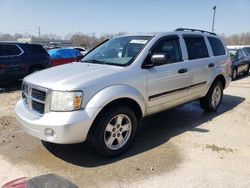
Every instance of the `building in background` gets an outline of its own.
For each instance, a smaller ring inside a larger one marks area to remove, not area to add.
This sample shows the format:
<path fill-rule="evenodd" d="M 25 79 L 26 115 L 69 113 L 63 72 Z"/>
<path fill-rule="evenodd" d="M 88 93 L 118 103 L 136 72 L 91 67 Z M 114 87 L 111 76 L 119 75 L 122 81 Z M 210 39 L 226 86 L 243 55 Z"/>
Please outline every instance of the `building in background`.
<path fill-rule="evenodd" d="M 57 48 L 68 47 L 72 46 L 72 42 L 69 40 L 61 40 L 45 39 L 32 37 L 30 38 L 18 38 L 17 41 L 20 42 L 32 43 L 43 45 L 44 48 L 47 49 L 52 49 Z"/>

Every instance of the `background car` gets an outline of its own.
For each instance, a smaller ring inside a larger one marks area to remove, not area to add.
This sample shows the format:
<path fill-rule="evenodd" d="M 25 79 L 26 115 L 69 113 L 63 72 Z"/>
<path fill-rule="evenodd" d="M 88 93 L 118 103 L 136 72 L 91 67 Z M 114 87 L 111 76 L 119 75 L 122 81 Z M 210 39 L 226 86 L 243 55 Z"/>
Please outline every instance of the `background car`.
<path fill-rule="evenodd" d="M 245 47 L 243 48 L 248 54 L 250 57 L 250 45 L 249 47 Z"/>
<path fill-rule="evenodd" d="M 76 62 L 80 61 L 83 57 L 79 50 L 74 49 L 70 48 L 58 48 L 60 49 L 56 49 L 48 50 L 48 52 L 51 58 L 51 66 L 55 66 L 63 64 L 71 63 L 72 62 Z"/>
<path fill-rule="evenodd" d="M 229 49 L 230 57 L 232 61 L 232 80 L 235 80 L 237 76 L 239 73 L 243 73 L 244 75 L 248 75 L 250 67 L 250 57 L 247 52 L 243 49 Z"/>
<path fill-rule="evenodd" d="M 0 79 L 1 81 L 5 81 L 9 79 L 18 79 L 22 78 L 27 75 L 34 72 L 45 68 L 50 66 L 50 57 L 46 50 L 40 45 L 36 44 L 21 43 L 5 42 L 0 42 Z"/>
<path fill-rule="evenodd" d="M 70 47 L 73 49 L 79 50 L 82 55 L 85 56 L 88 52 L 88 50 L 86 48 L 82 47 Z"/>

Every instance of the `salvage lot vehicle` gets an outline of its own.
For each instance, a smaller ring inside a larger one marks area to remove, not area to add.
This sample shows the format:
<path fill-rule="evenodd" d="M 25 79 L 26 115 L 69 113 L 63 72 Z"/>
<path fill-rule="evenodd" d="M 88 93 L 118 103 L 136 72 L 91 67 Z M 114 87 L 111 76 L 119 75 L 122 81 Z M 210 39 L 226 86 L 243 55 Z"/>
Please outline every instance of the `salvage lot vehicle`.
<path fill-rule="evenodd" d="M 250 66 L 250 55 L 243 49 L 229 49 L 230 56 L 232 61 L 232 80 L 235 80 L 237 76 L 240 73 L 244 73 L 242 74 L 247 75 L 249 74 Z"/>
<path fill-rule="evenodd" d="M 83 63 L 74 63 L 45 70 L 29 76 L 25 78 L 22 87 L 22 97 L 18 102 L 15 108 L 17 118 L 26 132 L 47 142 L 67 144 L 83 142 L 87 139 L 91 140 L 98 152 L 106 156 L 116 156 L 126 151 L 134 138 L 136 133 L 139 119 L 152 114 L 192 101 L 200 99 L 201 108 L 210 112 L 216 111 L 221 103 L 223 95 L 223 89 L 229 85 L 231 78 L 231 62 L 225 46 L 216 34 L 200 30 L 180 28 L 173 32 L 145 35 L 127 35 L 113 38 L 99 45 L 82 59 Z"/>
<path fill-rule="evenodd" d="M 8 79 L 17 79 L 22 78 L 27 75 L 36 71 L 46 68 L 50 65 L 50 56 L 42 46 L 37 44 L 20 43 L 8 42 L 0 42 L 0 78 L 3 82 L 4 81 Z"/>
<path fill-rule="evenodd" d="M 85 56 L 88 52 L 88 50 L 86 48 L 82 47 L 70 47 L 73 49 L 79 50 L 82 55 Z"/>
<path fill-rule="evenodd" d="M 48 50 L 48 52 L 51 58 L 51 66 L 55 66 L 69 63 L 74 62 L 76 62 L 80 61 L 83 57 L 83 56 L 80 51 L 75 49 L 69 48 L 60 48 L 56 49 Z"/>

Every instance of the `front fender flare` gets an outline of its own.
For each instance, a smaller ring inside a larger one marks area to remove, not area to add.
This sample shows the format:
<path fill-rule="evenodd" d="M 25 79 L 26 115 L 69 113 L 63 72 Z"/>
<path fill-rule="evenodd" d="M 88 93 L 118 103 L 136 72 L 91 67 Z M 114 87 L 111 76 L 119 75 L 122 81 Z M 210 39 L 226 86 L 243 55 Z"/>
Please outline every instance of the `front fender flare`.
<path fill-rule="evenodd" d="M 142 114 L 142 116 L 145 116 L 146 112 L 146 103 L 144 98 L 142 94 L 136 89 L 130 86 L 126 85 L 114 85 L 103 89 L 94 95 L 87 103 L 85 107 L 87 109 L 101 109 L 111 102 L 117 99 L 126 98 L 134 100 L 140 107 Z"/>

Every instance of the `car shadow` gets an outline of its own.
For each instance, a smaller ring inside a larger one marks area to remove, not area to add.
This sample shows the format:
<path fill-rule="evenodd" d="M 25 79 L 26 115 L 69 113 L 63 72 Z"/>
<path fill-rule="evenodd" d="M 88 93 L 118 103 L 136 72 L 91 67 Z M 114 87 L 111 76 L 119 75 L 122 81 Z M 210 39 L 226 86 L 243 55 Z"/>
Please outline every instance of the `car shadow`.
<path fill-rule="evenodd" d="M 250 73 L 247 74 L 249 75 L 243 75 L 245 74 L 242 73 L 238 74 L 236 78 L 234 78 L 236 79 L 232 81 L 235 81 L 240 80 L 245 78 L 249 76 L 250 76 Z"/>
<path fill-rule="evenodd" d="M 140 124 L 137 135 L 135 139 L 130 147 L 127 152 L 122 155 L 118 157 L 112 158 L 105 158 L 99 155 L 91 144 L 87 143 L 68 145 L 63 145 L 51 144 L 43 142 L 43 144 L 47 150 L 51 152 L 55 156 L 63 160 L 76 165 L 90 168 L 105 165 L 121 160 L 134 156 L 155 148 L 167 142 L 172 138 L 187 131 L 195 131 L 201 134 L 205 134 L 209 133 L 209 130 L 201 128 L 198 126 L 204 123 L 210 121 L 220 115 L 231 110 L 237 106 L 246 99 L 238 96 L 224 95 L 223 101 L 220 107 L 217 112 L 213 113 L 208 113 L 203 111 L 199 106 L 199 102 L 197 101 L 187 104 L 183 106 L 165 111 L 154 115 L 143 120 Z"/>
<path fill-rule="evenodd" d="M 22 81 L 23 80 L 13 80 L 6 82 L 6 81 L 4 82 L 0 82 L 0 94 L 3 93 L 7 93 L 17 91 L 21 89 Z"/>

